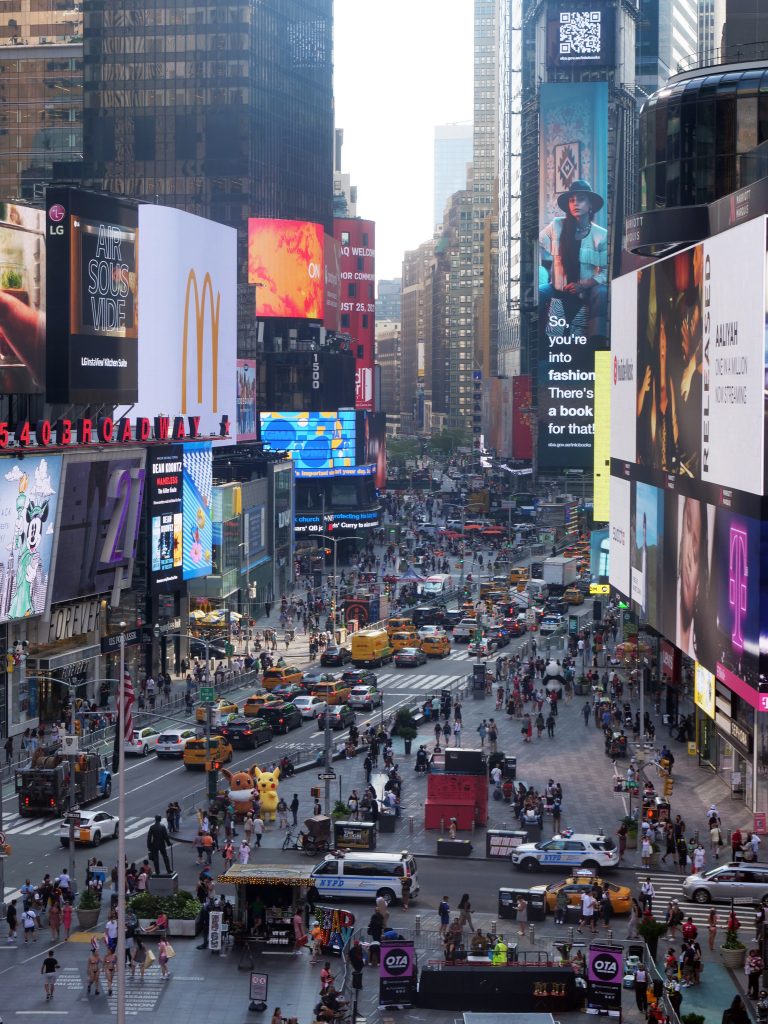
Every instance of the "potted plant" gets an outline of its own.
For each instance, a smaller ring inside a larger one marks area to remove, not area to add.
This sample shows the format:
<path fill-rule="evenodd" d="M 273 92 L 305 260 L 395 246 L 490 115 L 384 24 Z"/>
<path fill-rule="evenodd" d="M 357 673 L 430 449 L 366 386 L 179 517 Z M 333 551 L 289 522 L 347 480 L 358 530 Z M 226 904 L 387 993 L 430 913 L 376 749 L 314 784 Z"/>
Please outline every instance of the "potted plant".
<path fill-rule="evenodd" d="M 146 928 L 152 921 L 156 919 L 161 910 L 161 898 L 146 892 L 133 896 L 128 902 L 128 908 L 136 915 L 140 928 Z"/>
<path fill-rule="evenodd" d="M 98 895 L 91 890 L 86 888 L 81 892 L 76 911 L 79 927 L 84 930 L 92 929 L 96 926 L 100 914 L 101 906 L 101 901 Z"/>
<path fill-rule="evenodd" d="M 738 938 L 740 923 L 732 909 L 727 919 L 725 940 L 720 948 L 723 965 L 732 970 L 742 969 L 745 961 L 746 953 L 746 946 Z"/>
<path fill-rule="evenodd" d="M 638 845 L 638 822 L 636 818 L 628 815 L 623 818 L 621 824 L 626 826 L 626 849 L 637 849 Z"/>
<path fill-rule="evenodd" d="M 335 820 L 346 820 L 349 816 L 350 812 L 349 808 L 345 802 L 337 799 L 331 812 L 331 817 Z"/>
<path fill-rule="evenodd" d="M 202 908 L 201 904 L 190 892 L 183 890 L 178 890 L 174 895 L 160 898 L 161 908 L 169 918 L 169 934 L 176 937 L 183 936 L 194 937 L 197 931 L 197 924 Z"/>
<path fill-rule="evenodd" d="M 644 917 L 640 922 L 638 926 L 638 932 L 645 942 L 653 959 L 655 960 L 658 952 L 658 943 L 660 938 L 667 930 L 667 923 L 658 921 L 652 917 Z"/>
<path fill-rule="evenodd" d="M 681 1024 L 704 1024 L 705 1020 L 704 1015 L 692 1012 L 684 1014 L 680 1017 Z"/>

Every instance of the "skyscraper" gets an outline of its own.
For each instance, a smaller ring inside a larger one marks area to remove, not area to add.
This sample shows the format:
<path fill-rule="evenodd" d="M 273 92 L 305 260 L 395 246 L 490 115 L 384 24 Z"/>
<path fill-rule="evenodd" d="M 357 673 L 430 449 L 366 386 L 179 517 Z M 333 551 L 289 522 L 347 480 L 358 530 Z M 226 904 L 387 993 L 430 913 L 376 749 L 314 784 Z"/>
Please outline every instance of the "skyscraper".
<path fill-rule="evenodd" d="M 433 224 L 438 225 L 442 223 L 447 201 L 453 193 L 466 188 L 467 168 L 472 161 L 473 136 L 471 123 L 456 123 L 437 125 L 434 131 L 434 145 Z"/>
<path fill-rule="evenodd" d="M 699 38 L 700 0 L 640 0 L 639 19 L 636 30 L 636 81 L 639 104 L 664 84 L 670 76 L 676 74 L 679 64 L 698 59 Z"/>

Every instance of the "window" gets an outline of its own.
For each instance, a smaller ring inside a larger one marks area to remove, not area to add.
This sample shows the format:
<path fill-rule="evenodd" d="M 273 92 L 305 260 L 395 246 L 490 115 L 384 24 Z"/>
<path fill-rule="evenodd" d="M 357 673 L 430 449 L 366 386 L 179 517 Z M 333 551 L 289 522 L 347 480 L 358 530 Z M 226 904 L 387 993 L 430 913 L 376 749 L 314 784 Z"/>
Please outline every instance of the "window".
<path fill-rule="evenodd" d="M 333 861 L 325 863 L 317 870 L 316 874 L 325 876 L 330 875 L 338 875 L 338 862 Z"/>
<path fill-rule="evenodd" d="M 341 234 L 341 246 L 349 246 L 350 237 L 348 231 L 343 231 Z"/>
<path fill-rule="evenodd" d="M 340 326 L 343 328 L 349 328 L 350 324 L 350 319 L 349 314 L 342 314 L 340 320 Z"/>
<path fill-rule="evenodd" d="M 356 297 L 357 292 L 356 291 L 356 284 L 352 283 L 348 285 L 348 297 L 352 298 Z"/>

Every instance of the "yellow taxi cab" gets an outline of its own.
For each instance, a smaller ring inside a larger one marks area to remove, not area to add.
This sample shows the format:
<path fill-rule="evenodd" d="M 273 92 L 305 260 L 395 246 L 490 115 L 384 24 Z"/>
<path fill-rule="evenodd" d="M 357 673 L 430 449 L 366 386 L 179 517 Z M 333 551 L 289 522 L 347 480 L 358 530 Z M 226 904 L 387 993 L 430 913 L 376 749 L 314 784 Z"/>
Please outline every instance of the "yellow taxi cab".
<path fill-rule="evenodd" d="M 564 890 L 567 896 L 569 905 L 580 905 L 583 893 L 592 890 L 595 885 L 599 885 L 603 890 L 607 888 L 613 912 L 617 914 L 629 913 L 632 905 L 632 892 L 628 887 L 609 882 L 596 877 L 593 872 L 584 871 L 542 888 L 546 890 L 546 901 L 548 910 L 554 911 L 556 905 L 558 892 Z"/>
<path fill-rule="evenodd" d="M 199 738 L 188 740 L 183 752 L 183 763 L 186 768 L 191 770 L 196 769 L 204 770 L 208 762 L 223 764 L 231 761 L 233 756 L 233 748 L 222 736 L 211 736 L 209 748 L 205 738 Z"/>
<path fill-rule="evenodd" d="M 421 641 L 421 648 L 423 652 L 429 656 L 439 657 L 443 657 L 451 653 L 451 643 L 449 637 L 445 634 L 432 634 Z"/>
<path fill-rule="evenodd" d="M 529 571 L 527 567 L 515 567 L 509 571 L 509 580 L 510 584 L 517 584 L 525 582 L 529 577 Z"/>
<path fill-rule="evenodd" d="M 271 693 L 267 692 L 263 692 L 259 694 L 253 694 L 246 699 L 243 706 L 243 715 L 249 717 L 254 717 L 258 715 L 260 709 L 266 705 L 276 703 L 280 703 L 279 698 L 273 697 Z"/>
<path fill-rule="evenodd" d="M 229 715 L 238 713 L 238 705 L 222 698 L 212 705 L 212 721 L 219 722 Z M 207 709 L 208 705 L 203 704 L 196 707 L 195 717 L 198 722 L 205 723 L 207 714 Z"/>
<path fill-rule="evenodd" d="M 407 647 L 421 647 L 421 642 L 417 632 L 413 629 L 396 632 L 390 635 L 390 642 L 392 650 L 395 653 Z"/>
<path fill-rule="evenodd" d="M 280 685 L 297 684 L 302 684 L 303 674 L 299 668 L 279 667 L 272 667 L 265 670 L 262 677 L 262 685 L 264 689 L 271 690 Z"/>
<path fill-rule="evenodd" d="M 387 622 L 386 628 L 389 635 L 391 637 L 398 632 L 414 630 L 413 622 L 410 618 L 404 617 L 392 617 Z"/>
<path fill-rule="evenodd" d="M 584 595 L 577 587 L 569 587 L 563 593 L 563 600 L 569 604 L 581 605 L 584 601 Z"/>

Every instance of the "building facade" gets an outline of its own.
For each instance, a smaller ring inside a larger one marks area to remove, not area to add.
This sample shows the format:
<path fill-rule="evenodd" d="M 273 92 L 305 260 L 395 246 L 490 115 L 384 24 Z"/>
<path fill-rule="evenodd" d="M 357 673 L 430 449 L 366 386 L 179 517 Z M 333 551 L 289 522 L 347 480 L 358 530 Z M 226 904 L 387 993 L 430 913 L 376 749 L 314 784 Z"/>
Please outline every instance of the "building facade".
<path fill-rule="evenodd" d="M 434 301 L 435 241 L 429 240 L 416 249 L 405 253 L 403 263 L 401 313 L 400 427 L 403 434 L 408 435 L 416 433 L 420 426 L 422 418 L 419 411 L 419 394 L 423 400 L 425 382 L 426 352 L 432 359 L 433 309 L 438 309 Z"/>
<path fill-rule="evenodd" d="M 376 303 L 376 320 L 391 321 L 400 321 L 402 282 L 401 278 L 387 280 L 379 279 Z"/>
<path fill-rule="evenodd" d="M 697 60 L 703 4 L 696 0 L 640 0 L 639 18 L 637 26 L 637 41 L 636 82 L 639 106 L 649 96 L 661 88 L 670 77 L 678 72 L 681 65 Z"/>
<path fill-rule="evenodd" d="M 452 194 L 466 187 L 468 165 L 473 161 L 473 132 L 471 123 L 435 125 L 434 134 L 433 204 L 433 222 L 436 227 L 442 223 L 446 203 Z"/>
<path fill-rule="evenodd" d="M 387 417 L 387 432 L 392 435 L 399 433 L 401 403 L 400 398 L 401 354 L 401 322 L 390 320 L 379 320 L 376 325 L 376 365 L 380 373 L 381 410 Z"/>

